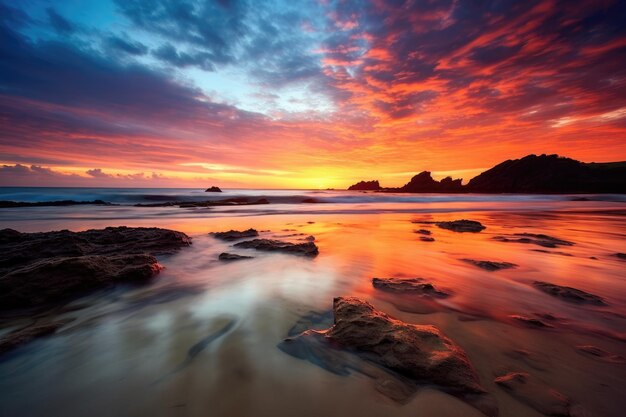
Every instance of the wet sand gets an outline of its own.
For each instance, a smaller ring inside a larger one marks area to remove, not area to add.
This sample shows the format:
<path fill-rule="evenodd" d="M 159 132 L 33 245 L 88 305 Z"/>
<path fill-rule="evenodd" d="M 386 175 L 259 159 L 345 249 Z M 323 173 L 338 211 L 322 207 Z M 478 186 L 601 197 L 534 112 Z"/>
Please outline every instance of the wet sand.
<path fill-rule="evenodd" d="M 497 400 L 501 416 L 538 416 L 543 415 L 493 382 L 496 377 L 512 371 L 527 372 L 568 397 L 592 416 L 619 416 L 623 414 L 626 366 L 578 351 L 577 346 L 591 345 L 626 358 L 626 264 L 614 254 L 622 251 L 626 235 L 626 219 L 619 205 L 588 211 L 561 203 L 548 210 L 525 210 L 502 203 L 480 211 L 464 211 L 449 206 L 450 212 L 406 209 L 357 214 L 323 209 L 296 214 L 264 213 L 230 216 L 226 212 L 206 219 L 193 210 L 189 215 L 97 219 L 89 214 L 116 208 L 86 209 L 80 215 L 38 220 L 10 225 L 24 232 L 65 228 L 75 230 L 112 225 L 167 227 L 193 236 L 194 244 L 176 255 L 158 258 L 166 268 L 153 284 L 144 287 L 103 292 L 72 302 L 85 308 L 57 315 L 73 321 L 52 337 L 40 339 L 0 359 L 0 416 L 206 416 L 316 416 L 320 415 L 403 416 L 480 416 L 480 411 L 432 386 L 425 386 L 407 404 L 398 404 L 376 391 L 370 378 L 356 372 L 349 376 L 335 375 L 307 361 L 291 357 L 276 347 L 300 318 L 313 312 L 328 313 L 336 296 L 355 296 L 371 302 L 376 308 L 408 323 L 435 325 L 465 350 L 483 385 Z M 296 242 L 312 234 L 321 254 L 313 259 L 237 248 L 207 233 L 253 227 L 264 237 Z M 453 293 L 449 298 L 433 300 L 409 298 L 374 289 L 372 277 L 420 277 Z M 603 297 L 607 306 L 578 305 L 555 298 L 531 286 L 535 280 L 573 287 Z M 555 248 L 493 239 L 518 233 L 547 234 L 574 244 Z M 474 219 L 488 227 L 479 233 L 458 233 L 423 222 Z M 464 260 L 469 259 L 513 263 L 516 267 L 489 272 Z M 515 315 L 542 319 L 552 327 L 536 328 L 510 318 Z M 222 251 L 255 257 L 228 263 L 217 260 Z M 432 242 L 420 241 L 417 229 L 431 230 Z"/>

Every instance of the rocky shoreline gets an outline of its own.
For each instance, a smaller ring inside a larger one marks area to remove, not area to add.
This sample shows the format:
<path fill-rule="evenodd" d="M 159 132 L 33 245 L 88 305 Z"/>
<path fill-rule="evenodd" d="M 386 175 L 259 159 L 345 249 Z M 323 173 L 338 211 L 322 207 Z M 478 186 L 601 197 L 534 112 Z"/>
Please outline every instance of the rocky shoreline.
<path fill-rule="evenodd" d="M 279 349 L 296 358 L 308 361 L 335 374 L 345 376 L 359 374 L 370 380 L 377 391 L 396 403 L 407 404 L 422 387 L 431 387 L 454 396 L 488 416 L 497 416 L 500 409 L 494 393 L 498 389 L 534 410 L 547 415 L 582 416 L 585 412 L 572 396 L 564 394 L 543 382 L 534 370 L 502 369 L 490 379 L 480 378 L 462 345 L 432 324 L 414 324 L 398 319 L 360 298 L 350 296 L 334 297 L 332 311 L 303 315 L 288 332 L 288 337 L 278 344 Z M 169 229 L 134 227 L 109 227 L 80 232 L 60 231 L 37 233 L 23 233 L 10 229 L 0 230 L 0 319 L 4 313 L 6 326 L 10 317 L 35 317 L 29 324 L 17 320 L 8 331 L 0 335 L 0 356 L 40 338 L 44 338 L 64 329 L 71 320 L 45 312 L 92 293 L 122 285 L 140 285 L 150 282 L 163 268 L 156 257 L 174 254 L 192 244 L 189 235 Z M 387 276 L 371 278 L 371 286 L 377 297 L 401 312 L 422 314 L 435 312 L 454 313 L 460 320 L 487 320 L 519 330 L 552 334 L 569 330 L 590 335 L 591 330 L 549 312 L 517 311 L 500 316 L 477 313 L 457 302 L 458 292 L 440 285 L 426 273 L 425 276 Z M 275 253 L 302 256 L 313 265 L 320 252 L 314 236 L 303 233 L 278 234 L 249 228 L 245 230 L 229 230 L 205 234 L 207 241 L 222 251 L 211 261 L 232 269 L 230 263 L 244 261 L 242 267 L 273 257 Z M 546 281 L 525 281 L 520 284 L 546 298 L 559 303 L 600 310 L 609 306 L 609 301 L 592 293 Z M 482 237 L 487 226 L 475 220 L 461 219 L 442 221 L 412 221 L 427 226 L 414 232 L 424 238 L 439 234 Z M 574 242 L 542 234 L 512 233 L 483 237 L 494 244 L 523 243 L 550 248 L 574 246 Z M 458 265 L 498 278 L 508 273 L 498 271 L 525 267 L 511 262 L 457 257 Z M 571 346 L 576 353 L 598 362 L 620 365 L 626 362 L 623 356 L 590 344 L 579 344 Z M 186 367 L 206 345 L 232 329 L 237 321 L 232 318 L 216 331 L 193 345 L 180 368 Z M 193 288 L 180 287 L 146 296 L 146 302 L 165 302 L 194 292 Z M 284 229 L 280 232 L 297 232 L 297 229 Z M 295 241 L 277 240 L 282 236 Z M 516 357 L 528 360 L 521 352 Z"/>

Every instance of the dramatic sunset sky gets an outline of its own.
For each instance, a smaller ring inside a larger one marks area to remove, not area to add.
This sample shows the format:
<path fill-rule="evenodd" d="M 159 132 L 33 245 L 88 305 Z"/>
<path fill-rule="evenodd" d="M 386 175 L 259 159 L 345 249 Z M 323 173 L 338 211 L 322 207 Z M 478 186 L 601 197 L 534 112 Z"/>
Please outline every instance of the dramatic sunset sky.
<path fill-rule="evenodd" d="M 432 170 L 436 179 L 448 175 L 467 179 L 499 162 L 531 153 L 556 153 L 589 162 L 626 160 L 626 2 L 616 0 L 508 1 L 278 0 L 274 1 L 186 0 L 0 0 L 0 185 L 85 186 L 201 186 L 291 188 L 345 187 L 361 179 L 378 179 L 385 186 L 401 185 L 420 170 Z"/>

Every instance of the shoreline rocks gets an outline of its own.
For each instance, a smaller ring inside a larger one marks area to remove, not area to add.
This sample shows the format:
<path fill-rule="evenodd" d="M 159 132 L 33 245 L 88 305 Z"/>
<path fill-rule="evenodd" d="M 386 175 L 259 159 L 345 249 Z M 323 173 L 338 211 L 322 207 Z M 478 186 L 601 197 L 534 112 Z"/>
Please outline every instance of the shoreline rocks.
<path fill-rule="evenodd" d="M 233 246 L 242 248 L 255 249 L 260 251 L 277 252 L 298 255 L 309 257 L 316 257 L 319 253 L 318 247 L 313 242 L 309 241 L 302 243 L 294 243 L 268 239 L 254 239 L 237 243 Z"/>
<path fill-rule="evenodd" d="M 472 220 L 463 219 L 461 220 L 447 221 L 439 222 L 435 222 L 435 225 L 443 229 L 449 230 L 460 233 L 468 232 L 471 233 L 478 233 L 487 228 L 479 222 Z"/>
<path fill-rule="evenodd" d="M 441 298 L 445 298 L 451 295 L 449 292 L 443 291 L 437 288 L 433 284 L 426 282 L 421 278 L 373 278 L 372 283 L 374 288 L 385 291 L 398 293 L 427 296 Z"/>
<path fill-rule="evenodd" d="M 154 256 L 171 254 L 191 244 L 191 239 L 185 234 L 167 229 L 149 228 L 109 227 L 104 229 L 73 232 L 67 230 L 38 233 L 23 233 L 10 229 L 0 230 L 0 310 L 24 308 L 40 308 L 84 295 L 91 291 L 106 288 L 118 283 L 142 283 L 154 277 L 162 268 Z"/>
<path fill-rule="evenodd" d="M 244 238 L 247 238 L 259 236 L 259 234 L 257 230 L 251 228 L 243 231 L 232 230 L 224 232 L 216 232 L 211 234 L 214 238 L 226 241 L 232 241 Z"/>
<path fill-rule="evenodd" d="M 226 262 L 242 260 L 247 259 L 253 259 L 253 257 L 251 256 L 247 256 L 229 253 L 224 252 L 219 254 L 218 259 L 221 261 L 226 261 Z"/>
<path fill-rule="evenodd" d="M 376 380 L 376 386 L 379 391 L 395 401 L 403 402 L 416 392 L 420 384 L 435 384 L 445 391 L 462 399 L 490 416 L 497 416 L 497 405 L 481 385 L 475 372 L 463 350 L 434 326 L 409 324 L 393 318 L 374 308 L 371 304 L 354 297 L 337 297 L 333 303 L 334 325 L 325 331 L 308 330 L 293 338 L 286 339 L 279 347 L 285 352 L 302 359 L 306 359 L 332 372 L 342 375 L 349 375 L 349 369 L 358 371 Z"/>
<path fill-rule="evenodd" d="M 376 191 L 381 189 L 381 187 L 378 180 L 375 180 L 371 181 L 361 181 L 355 184 L 350 186 L 347 190 L 352 191 Z"/>
<path fill-rule="evenodd" d="M 572 287 L 562 286 L 559 285 L 541 281 L 534 281 L 532 284 L 535 288 L 547 294 L 567 302 L 578 304 L 588 304 L 598 306 L 606 306 L 607 304 L 604 299 L 598 296 Z"/>
<path fill-rule="evenodd" d="M 481 260 L 477 260 L 465 258 L 461 260 L 477 267 L 491 272 L 500 270 L 504 269 L 508 269 L 517 267 L 517 265 L 512 263 L 506 262 L 500 262 Z"/>
<path fill-rule="evenodd" d="M 549 248 L 556 248 L 562 246 L 571 246 L 575 243 L 568 241 L 543 234 L 523 233 L 517 233 L 507 236 L 494 236 L 492 239 L 503 242 L 510 242 L 517 243 L 532 244 Z"/>

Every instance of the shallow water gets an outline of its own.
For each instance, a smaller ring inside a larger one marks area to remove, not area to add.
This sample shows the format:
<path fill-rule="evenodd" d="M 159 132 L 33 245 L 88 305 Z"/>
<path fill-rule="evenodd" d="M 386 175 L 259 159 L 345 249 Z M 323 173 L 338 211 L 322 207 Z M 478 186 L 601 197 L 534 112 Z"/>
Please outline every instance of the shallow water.
<path fill-rule="evenodd" d="M 75 320 L 52 337 L 33 342 L 0 359 L 0 416 L 317 416 L 321 415 L 400 416 L 479 416 L 478 410 L 434 387 L 424 387 L 405 405 L 395 403 L 375 390 L 372 380 L 358 373 L 345 378 L 282 352 L 277 347 L 298 319 L 312 312 L 328 312 L 335 296 L 359 296 L 391 315 L 410 323 L 434 324 L 466 351 L 485 388 L 497 398 L 501 416 L 541 416 L 493 383 L 494 376 L 509 371 L 527 371 L 573 400 L 594 416 L 623 416 L 626 386 L 626 365 L 603 362 L 577 352 L 575 345 L 594 345 L 626 358 L 626 263 L 613 254 L 625 251 L 626 211 L 620 195 L 601 201 L 570 201 L 573 196 L 400 196 L 394 201 L 389 194 L 322 192 L 346 200 L 320 204 L 272 204 L 261 207 L 223 207 L 203 209 L 112 207 L 45 207 L 0 210 L 0 228 L 9 227 L 22 231 L 77 230 L 114 225 L 167 227 L 191 234 L 195 244 L 175 255 L 159 259 L 166 268 L 152 284 L 139 288 L 120 288 L 73 302 L 86 307 L 59 316 Z M 314 234 L 321 254 L 314 259 L 236 249 L 207 235 L 211 232 L 250 227 L 265 231 L 260 235 L 294 241 Z M 371 278 L 391 276 L 419 276 L 453 292 L 453 296 L 437 303 L 408 303 L 373 288 Z M 538 291 L 530 285 L 534 279 L 572 286 L 606 298 L 607 307 L 572 305 Z M 494 236 L 517 233 L 542 233 L 574 242 L 573 246 L 554 248 L 492 240 Z M 476 219 L 488 227 L 480 233 L 457 233 L 414 221 L 450 220 L 465 218 Z M 508 317 L 517 314 L 533 317 L 547 312 L 557 318 L 554 329 L 543 330 L 520 326 Z M 466 258 L 516 263 L 518 268 L 488 272 L 462 261 Z M 223 264 L 216 259 L 222 251 L 253 255 L 255 259 Z M 422 242 L 414 229 L 431 229 L 435 242 Z M 520 348 L 533 353 L 533 360 L 521 360 L 513 351 Z"/>

